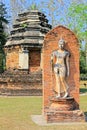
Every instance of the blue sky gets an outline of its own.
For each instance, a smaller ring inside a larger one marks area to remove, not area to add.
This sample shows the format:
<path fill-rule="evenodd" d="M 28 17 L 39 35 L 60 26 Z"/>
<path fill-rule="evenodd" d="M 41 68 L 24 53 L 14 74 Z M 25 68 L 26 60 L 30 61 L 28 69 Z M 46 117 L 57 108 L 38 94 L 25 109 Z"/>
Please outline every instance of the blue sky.
<path fill-rule="evenodd" d="M 54 12 L 54 16 L 58 19 L 63 18 L 61 17 L 66 17 L 66 13 L 65 11 L 66 7 L 68 9 L 69 6 L 72 1 L 74 2 L 77 1 L 81 1 L 85 3 L 86 1 L 87 3 L 87 0 L 62 0 L 63 1 L 62 5 L 60 4 L 58 4 L 57 12 L 59 12 L 57 16 L 57 13 Z M 41 1 L 44 1 L 44 3 L 48 2 L 50 0 L 26 0 L 25 4 L 24 2 L 24 7 L 25 9 L 23 11 L 28 8 L 31 3 L 34 2 L 38 5 L 38 3 L 41 4 L 42 8 L 43 7 L 41 3 Z M 8 15 L 12 16 L 11 15 L 10 1 L 12 0 L 0 0 L 0 1 L 4 2 L 7 8 Z M 48 9 L 43 9 L 43 11 L 49 20 L 49 23 L 51 23 L 51 20 L 49 16 L 50 15 L 48 11 L 46 10 Z M 60 0 L 54 0 L 54 2 L 58 3 L 58 1 L 62 1 Z M 63 22 L 62 24 L 64 24 Z M 19 1 L 20 1 L 21 0 L 19 0 Z M 41 9 L 41 11 L 42 11 L 42 10 Z M 51 13 L 51 12 L 50 11 L 50 13 Z M 58 20 L 58 22 L 59 22 L 59 21 Z"/>
<path fill-rule="evenodd" d="M 65 27 L 66 25 L 67 20 L 66 17 L 66 13 L 65 10 L 66 12 L 71 2 L 74 1 L 74 2 L 77 1 L 82 1 L 82 3 L 87 3 L 87 0 L 63 0 L 64 2 L 63 3 L 59 5 L 59 2 L 57 6 L 57 2 L 60 0 L 54 0 L 54 2 L 56 2 L 57 7 L 58 5 L 57 11 L 54 11 L 54 18 L 55 16 L 57 21 L 57 25 L 60 24 L 64 25 Z M 26 8 L 27 9 L 32 2 L 34 2 L 38 5 L 39 2 L 39 5 L 40 3 L 42 8 L 43 6 L 41 3 L 41 1 L 42 1 L 46 2 L 44 3 L 49 2 L 49 0 L 26 0 L 26 4 L 25 2 L 24 5 L 25 9 L 23 10 L 24 12 Z M 11 12 L 10 4 L 10 0 L 0 0 L 0 1 L 4 2 L 7 8 L 8 15 L 12 16 L 10 15 L 12 15 Z M 50 25 L 52 22 L 50 21 L 52 21 L 50 17 L 49 16 L 51 12 L 47 11 L 47 9 L 43 8 L 43 11 L 47 17 L 47 20 L 48 18 Z M 64 18 L 64 22 L 60 22 L 61 17 L 62 18 Z M 11 16 L 9 19 L 11 20 Z"/>
<path fill-rule="evenodd" d="M 58 1 L 62 1 L 60 0 L 55 0 L 53 1 L 57 3 L 56 4 L 58 7 L 56 12 L 55 10 L 54 13 L 54 18 L 55 16 L 57 21 L 57 25 L 60 24 L 64 25 L 65 27 L 66 25 L 67 20 L 66 17 L 66 11 L 67 11 L 69 6 L 71 3 L 72 2 L 76 2 L 77 4 L 77 1 L 80 2 L 85 3 L 83 4 L 87 3 L 87 0 L 62 0 L 64 2 L 61 4 L 58 3 L 58 5 L 57 4 Z M 43 5 L 41 2 L 41 1 L 45 1 L 43 2 L 46 3 L 50 1 L 51 0 L 26 0 L 25 4 L 24 2 L 24 8 L 26 8 L 22 11 L 24 11 L 28 8 L 31 3 L 35 3 L 38 4 L 36 5 L 41 4 L 41 9 L 42 9 Z M 0 0 L 0 2 L 1 2 L 5 3 L 7 10 L 9 16 L 10 16 L 9 20 L 10 19 L 11 22 L 11 14 L 12 15 L 11 11 L 10 2 L 12 0 Z M 48 9 L 43 8 L 43 10 L 40 11 L 42 12 L 47 16 L 47 20 L 48 18 L 50 25 L 52 22 L 51 17 L 49 17 L 49 16 L 51 12 L 48 11 Z M 64 22 L 60 22 L 60 18 L 61 19 L 64 18 L 65 19 Z M 10 24 L 8 25 L 10 25 L 14 24 L 10 22 Z M 17 0 L 19 1 L 21 0 Z"/>

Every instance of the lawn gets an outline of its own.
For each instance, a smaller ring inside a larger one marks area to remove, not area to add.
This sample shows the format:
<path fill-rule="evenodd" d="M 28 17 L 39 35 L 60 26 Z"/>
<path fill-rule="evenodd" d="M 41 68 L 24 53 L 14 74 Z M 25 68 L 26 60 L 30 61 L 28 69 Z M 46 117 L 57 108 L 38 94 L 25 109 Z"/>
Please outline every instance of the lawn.
<path fill-rule="evenodd" d="M 69 123 L 69 125 L 61 125 L 45 126 L 39 126 L 34 123 L 31 118 L 31 115 L 38 115 L 42 113 L 42 97 L 0 97 L 0 130 L 87 130 L 87 123 L 83 124 L 84 125 L 78 124 L 80 125 L 76 124 L 73 125 Z M 85 112 L 87 112 L 87 95 L 83 96 L 81 96 L 80 99 L 80 108 Z"/>

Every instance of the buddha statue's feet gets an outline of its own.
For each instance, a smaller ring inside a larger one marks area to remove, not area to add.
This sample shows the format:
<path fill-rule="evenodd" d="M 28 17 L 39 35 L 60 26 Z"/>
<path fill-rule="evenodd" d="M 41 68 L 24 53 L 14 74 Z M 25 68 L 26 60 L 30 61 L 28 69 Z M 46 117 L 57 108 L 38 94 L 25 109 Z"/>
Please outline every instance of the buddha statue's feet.
<path fill-rule="evenodd" d="M 56 98 L 60 98 L 62 96 L 58 95 L 57 94 Z"/>
<path fill-rule="evenodd" d="M 66 98 L 68 96 L 68 92 L 67 91 L 63 97 L 64 98 Z"/>

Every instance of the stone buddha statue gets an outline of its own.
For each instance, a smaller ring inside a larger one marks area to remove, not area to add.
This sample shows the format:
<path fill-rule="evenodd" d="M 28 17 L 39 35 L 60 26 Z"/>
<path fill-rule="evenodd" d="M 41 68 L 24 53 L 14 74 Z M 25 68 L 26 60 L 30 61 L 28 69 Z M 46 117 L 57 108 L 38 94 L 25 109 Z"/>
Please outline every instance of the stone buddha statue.
<path fill-rule="evenodd" d="M 58 42 L 58 47 L 59 49 L 52 52 L 51 57 L 51 61 L 55 77 L 56 82 L 55 89 L 54 89 L 57 93 L 56 98 L 66 98 L 68 95 L 68 89 L 69 87 L 66 81 L 66 77 L 70 76 L 69 75 L 69 58 L 70 54 L 66 49 L 65 51 L 64 47 L 66 43 L 63 39 L 60 39 Z M 61 93 L 64 93 L 63 97 L 61 97 Z M 55 63 L 54 61 L 55 58 Z"/>

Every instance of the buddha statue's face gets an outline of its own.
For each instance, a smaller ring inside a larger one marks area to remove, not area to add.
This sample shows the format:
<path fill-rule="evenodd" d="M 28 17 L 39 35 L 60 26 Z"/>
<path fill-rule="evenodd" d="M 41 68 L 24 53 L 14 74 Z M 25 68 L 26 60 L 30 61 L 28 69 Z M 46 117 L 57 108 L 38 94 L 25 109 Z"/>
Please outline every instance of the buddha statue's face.
<path fill-rule="evenodd" d="M 58 43 L 59 49 L 64 49 L 65 41 L 61 39 L 61 41 L 60 39 Z"/>

